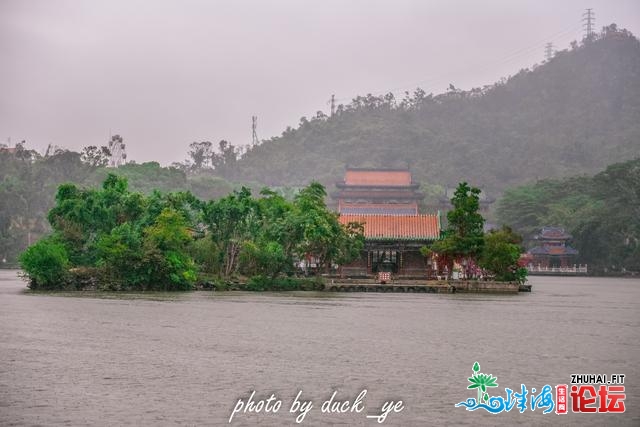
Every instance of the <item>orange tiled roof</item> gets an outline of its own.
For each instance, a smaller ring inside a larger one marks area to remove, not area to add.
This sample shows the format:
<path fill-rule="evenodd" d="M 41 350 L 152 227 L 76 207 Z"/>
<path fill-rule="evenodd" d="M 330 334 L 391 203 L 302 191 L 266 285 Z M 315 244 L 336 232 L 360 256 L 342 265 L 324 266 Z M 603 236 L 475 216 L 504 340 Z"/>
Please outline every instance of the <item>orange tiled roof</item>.
<path fill-rule="evenodd" d="M 340 215 L 339 219 L 342 224 L 347 224 L 351 222 L 359 222 L 364 223 L 364 234 L 366 240 L 434 240 L 440 237 L 440 223 L 438 215 L 345 215 Z"/>
<path fill-rule="evenodd" d="M 396 186 L 406 186 L 411 184 L 411 173 L 407 170 L 347 170 L 345 176 L 344 182 L 348 185 Z"/>

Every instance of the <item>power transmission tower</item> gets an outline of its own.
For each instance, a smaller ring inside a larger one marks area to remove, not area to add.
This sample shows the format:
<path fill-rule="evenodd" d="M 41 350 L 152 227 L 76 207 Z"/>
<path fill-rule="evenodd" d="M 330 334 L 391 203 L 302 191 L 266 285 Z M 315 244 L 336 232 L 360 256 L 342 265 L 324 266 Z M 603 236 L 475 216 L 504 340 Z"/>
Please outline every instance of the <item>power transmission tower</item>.
<path fill-rule="evenodd" d="M 554 57 L 555 51 L 553 47 L 553 43 L 552 42 L 548 42 L 545 46 L 545 60 L 548 61 Z"/>
<path fill-rule="evenodd" d="M 585 31 L 585 39 L 589 40 L 594 36 L 595 20 L 595 13 L 592 8 L 587 8 L 585 12 L 582 19 L 583 23 L 583 27 Z"/>
<path fill-rule="evenodd" d="M 125 150 L 125 145 L 123 139 L 120 135 L 113 135 L 109 143 L 109 150 L 111 154 L 108 165 L 108 167 L 118 167 L 125 164 L 127 156 Z"/>
<path fill-rule="evenodd" d="M 257 134 L 257 116 L 252 116 L 252 146 L 258 145 L 259 144 L 259 140 Z"/>
<path fill-rule="evenodd" d="M 332 94 L 330 103 L 331 107 L 331 116 L 333 116 L 335 112 L 335 94 Z"/>

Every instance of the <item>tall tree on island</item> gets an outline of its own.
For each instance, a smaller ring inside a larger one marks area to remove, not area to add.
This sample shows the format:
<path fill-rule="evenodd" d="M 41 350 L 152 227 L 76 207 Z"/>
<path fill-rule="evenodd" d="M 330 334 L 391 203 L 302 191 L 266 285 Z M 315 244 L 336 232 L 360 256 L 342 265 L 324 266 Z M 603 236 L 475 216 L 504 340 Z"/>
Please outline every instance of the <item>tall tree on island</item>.
<path fill-rule="evenodd" d="M 441 261 L 447 266 L 450 278 L 455 260 L 467 265 L 472 260 L 476 260 L 482 251 L 484 243 L 484 236 L 483 231 L 484 219 L 479 212 L 479 199 L 480 189 L 469 186 L 465 181 L 458 185 L 451 202 L 454 208 L 447 213 L 448 223 L 441 240 L 435 242 L 431 249 L 438 255 Z"/>

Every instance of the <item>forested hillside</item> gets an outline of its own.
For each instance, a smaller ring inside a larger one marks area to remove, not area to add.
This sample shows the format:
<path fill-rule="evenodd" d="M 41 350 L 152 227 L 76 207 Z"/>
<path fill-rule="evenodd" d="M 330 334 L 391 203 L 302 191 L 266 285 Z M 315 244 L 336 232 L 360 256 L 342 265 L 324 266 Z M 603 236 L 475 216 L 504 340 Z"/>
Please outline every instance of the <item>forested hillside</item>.
<path fill-rule="evenodd" d="M 562 226 L 573 236 L 572 246 L 579 250 L 579 262 L 589 264 L 591 273 L 604 273 L 632 271 L 640 272 L 640 158 L 634 160 L 612 165 L 594 176 L 582 176 L 542 180 L 535 183 L 507 190 L 504 196 L 499 202 L 497 212 L 499 221 L 512 227 L 529 238 L 543 226 Z"/>
<path fill-rule="evenodd" d="M 315 179 L 331 188 L 336 180 L 343 175 L 345 166 L 409 166 L 416 180 L 453 188 L 458 181 L 466 180 L 496 196 L 506 188 L 539 178 L 567 176 L 582 173 L 593 173 L 613 163 L 633 158 L 640 153 L 640 43 L 633 35 L 612 25 L 592 39 L 573 44 L 570 49 L 558 52 L 551 60 L 530 70 L 524 70 L 491 86 L 464 91 L 452 87 L 441 95 L 426 94 L 419 89 L 400 100 L 391 95 L 358 97 L 348 105 L 340 106 L 331 118 L 320 112 L 313 119 L 302 118 L 297 129 L 288 128 L 281 136 L 273 138 L 252 149 L 239 160 L 236 168 L 225 172 L 231 180 L 252 180 L 274 185 L 300 185 Z"/>

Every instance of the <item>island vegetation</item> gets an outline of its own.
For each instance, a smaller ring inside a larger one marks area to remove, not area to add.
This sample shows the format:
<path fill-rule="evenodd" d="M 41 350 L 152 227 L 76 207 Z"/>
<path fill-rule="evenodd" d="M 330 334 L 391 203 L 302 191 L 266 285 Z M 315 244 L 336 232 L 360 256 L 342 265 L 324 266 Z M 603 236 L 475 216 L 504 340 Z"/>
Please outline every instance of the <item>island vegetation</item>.
<path fill-rule="evenodd" d="M 306 289 L 319 287 L 317 280 L 298 280 L 291 278 L 296 268 L 294 261 L 311 257 L 316 260 L 315 273 L 327 271 L 333 263 L 347 262 L 358 255 L 364 243 L 360 224 L 340 225 L 336 213 L 327 210 L 324 201 L 326 194 L 321 184 L 312 183 L 300 191 L 292 202 L 269 190 L 263 190 L 259 198 L 253 197 L 249 189 L 243 188 L 219 199 L 205 202 L 188 192 L 162 193 L 155 191 L 148 195 L 128 190 L 127 179 L 110 173 L 100 189 L 79 187 L 73 184 L 63 184 L 57 190 L 54 207 L 46 215 L 54 231 L 28 248 L 20 257 L 21 266 L 29 279 L 31 288 L 48 290 L 67 289 L 130 290 L 191 290 L 198 283 L 222 289 L 240 276 L 248 278 L 246 289 Z"/>

